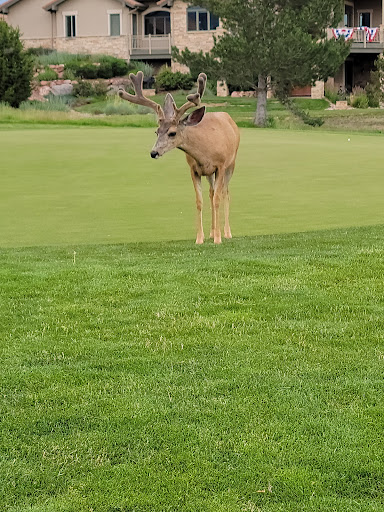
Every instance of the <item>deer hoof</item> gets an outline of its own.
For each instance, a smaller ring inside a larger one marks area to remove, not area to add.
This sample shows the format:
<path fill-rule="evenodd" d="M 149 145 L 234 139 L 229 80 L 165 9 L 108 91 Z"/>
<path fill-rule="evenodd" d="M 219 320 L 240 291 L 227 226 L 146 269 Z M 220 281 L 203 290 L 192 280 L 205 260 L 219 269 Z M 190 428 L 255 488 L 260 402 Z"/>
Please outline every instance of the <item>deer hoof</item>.
<path fill-rule="evenodd" d="M 216 238 L 215 236 L 214 240 L 214 244 L 218 244 L 217 245 L 222 243 L 221 237 Z"/>
<path fill-rule="evenodd" d="M 199 236 L 196 240 L 196 244 L 199 245 L 203 244 L 204 242 L 204 238 L 199 238 Z"/>
<path fill-rule="evenodd" d="M 227 232 L 229 233 L 225 233 L 224 236 L 226 239 L 232 239 L 232 235 L 231 232 Z"/>

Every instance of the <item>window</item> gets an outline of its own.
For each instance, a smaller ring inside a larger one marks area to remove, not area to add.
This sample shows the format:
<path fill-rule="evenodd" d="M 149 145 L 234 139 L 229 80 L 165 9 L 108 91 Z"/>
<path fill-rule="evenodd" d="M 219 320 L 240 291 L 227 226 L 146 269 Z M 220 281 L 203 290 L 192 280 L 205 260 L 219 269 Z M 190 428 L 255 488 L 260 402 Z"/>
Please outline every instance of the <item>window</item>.
<path fill-rule="evenodd" d="M 200 31 L 215 30 L 219 25 L 219 17 L 210 12 L 205 9 L 198 7 L 189 7 L 187 10 L 187 31 Z"/>
<path fill-rule="evenodd" d="M 65 15 L 65 36 L 68 37 L 76 37 L 76 15 Z"/>
<path fill-rule="evenodd" d="M 156 11 L 145 16 L 145 35 L 165 35 L 170 34 L 171 30 L 170 19 L 170 13 L 168 12 Z"/>
<path fill-rule="evenodd" d="M 359 12 L 359 26 L 363 27 L 365 26 L 370 27 L 371 25 L 371 13 L 369 12 Z"/>
<path fill-rule="evenodd" d="M 344 23 L 345 27 L 352 27 L 354 26 L 353 21 L 353 7 L 349 5 L 345 5 Z"/>
<path fill-rule="evenodd" d="M 132 35 L 137 35 L 137 14 L 132 14 Z"/>
<path fill-rule="evenodd" d="M 121 34 L 121 20 L 120 13 L 109 13 L 109 35 L 112 36 L 120 36 Z"/>

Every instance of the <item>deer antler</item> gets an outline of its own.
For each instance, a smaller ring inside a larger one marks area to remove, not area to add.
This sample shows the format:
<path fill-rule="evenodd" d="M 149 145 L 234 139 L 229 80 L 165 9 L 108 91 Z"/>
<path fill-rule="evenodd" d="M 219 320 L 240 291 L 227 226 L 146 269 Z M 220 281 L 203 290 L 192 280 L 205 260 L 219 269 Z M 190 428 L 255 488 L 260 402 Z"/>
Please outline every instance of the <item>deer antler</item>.
<path fill-rule="evenodd" d="M 143 80 L 144 76 L 142 71 L 140 71 L 135 75 L 131 73 L 129 76 L 132 82 L 135 91 L 135 95 L 132 95 L 126 92 L 122 89 L 119 90 L 118 93 L 121 98 L 135 104 L 142 105 L 148 107 L 152 109 L 156 112 L 159 119 L 164 118 L 164 113 L 162 107 L 157 103 L 144 96 L 143 91 Z"/>
<path fill-rule="evenodd" d="M 200 106 L 201 99 L 204 93 L 206 85 L 207 77 L 205 73 L 200 73 L 198 79 L 198 89 L 196 93 L 187 96 L 187 101 L 184 105 L 179 108 L 175 108 L 176 114 L 176 119 L 179 119 L 191 108 Z"/>

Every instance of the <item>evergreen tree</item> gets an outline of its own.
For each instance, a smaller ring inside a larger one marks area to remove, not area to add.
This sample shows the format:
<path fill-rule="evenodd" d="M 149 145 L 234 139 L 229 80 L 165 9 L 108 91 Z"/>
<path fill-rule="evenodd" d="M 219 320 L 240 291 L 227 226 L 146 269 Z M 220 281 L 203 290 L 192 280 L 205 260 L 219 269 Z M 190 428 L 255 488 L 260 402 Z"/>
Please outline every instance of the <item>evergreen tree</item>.
<path fill-rule="evenodd" d="M 192 3 L 206 8 L 221 17 L 226 33 L 216 38 L 212 54 L 220 61 L 222 78 L 234 85 L 246 86 L 258 92 L 258 98 L 255 124 L 265 126 L 267 117 L 267 95 L 268 81 L 279 99 L 290 107 L 288 96 L 293 87 L 309 85 L 318 80 L 324 80 L 333 75 L 344 61 L 349 52 L 349 45 L 343 38 L 326 40 L 326 28 L 337 26 L 342 17 L 342 3 L 338 0 L 197 0 Z"/>
<path fill-rule="evenodd" d="M 30 84 L 33 72 L 33 60 L 24 49 L 20 37 L 19 30 L 13 28 L 3 21 L 0 21 L 0 101 L 5 102 L 14 107 L 18 107 L 20 103 L 28 98 L 31 92 Z"/>

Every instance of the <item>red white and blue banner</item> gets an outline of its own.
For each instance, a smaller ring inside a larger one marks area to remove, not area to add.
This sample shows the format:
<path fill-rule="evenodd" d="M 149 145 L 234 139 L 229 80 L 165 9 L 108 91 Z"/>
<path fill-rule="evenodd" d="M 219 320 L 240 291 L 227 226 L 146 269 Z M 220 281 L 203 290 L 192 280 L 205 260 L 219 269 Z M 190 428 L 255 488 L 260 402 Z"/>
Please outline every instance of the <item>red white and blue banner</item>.
<path fill-rule="evenodd" d="M 355 28 L 338 28 L 336 29 L 332 29 L 333 34 L 336 39 L 340 39 L 338 38 L 343 37 L 346 39 L 344 40 L 349 40 L 353 37 L 354 29 Z"/>
<path fill-rule="evenodd" d="M 374 41 L 379 29 L 378 27 L 373 28 L 365 26 L 364 28 L 366 35 L 366 39 L 368 42 L 372 42 Z"/>

